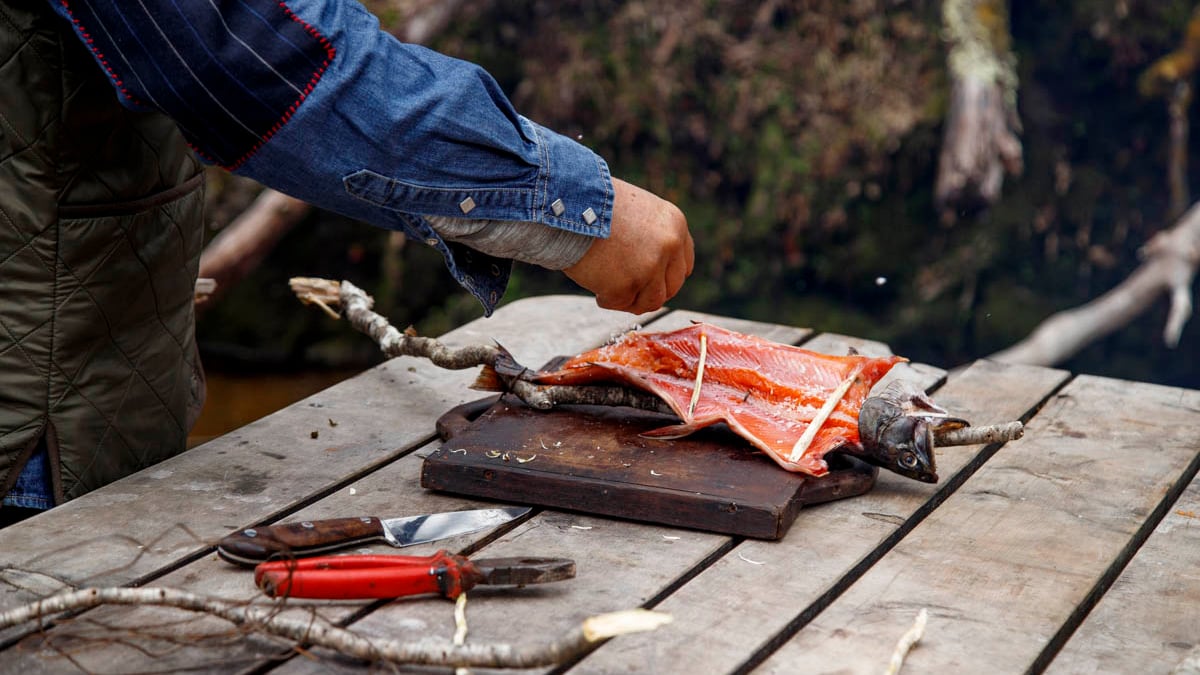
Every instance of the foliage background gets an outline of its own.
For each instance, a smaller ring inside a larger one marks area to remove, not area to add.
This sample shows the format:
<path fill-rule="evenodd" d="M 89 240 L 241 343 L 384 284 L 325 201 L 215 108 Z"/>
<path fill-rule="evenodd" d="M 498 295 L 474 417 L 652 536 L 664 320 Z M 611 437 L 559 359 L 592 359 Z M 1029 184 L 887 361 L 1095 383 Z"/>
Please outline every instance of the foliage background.
<path fill-rule="evenodd" d="M 1025 0 L 1011 5 L 1012 31 L 1019 64 L 1024 174 L 1006 179 L 1003 199 L 994 209 L 943 222 L 933 207 L 932 192 L 947 97 L 944 44 L 940 37 L 940 2 L 921 0 L 698 1 L 528 0 L 468 5 L 432 47 L 481 64 L 496 77 L 522 113 L 584 142 L 608 159 L 615 173 L 681 204 L 697 241 L 697 270 L 671 306 L 860 335 L 888 342 L 897 354 L 949 368 L 1015 343 L 1052 312 L 1083 303 L 1119 283 L 1138 263 L 1137 248 L 1168 223 L 1166 102 L 1138 95 L 1137 75 L 1180 42 L 1194 3 L 1177 0 Z M 482 314 L 475 302 L 451 281 L 434 252 L 363 225 L 318 213 L 284 241 L 264 266 L 201 320 L 200 337 L 208 359 L 283 365 L 370 362 L 374 347 L 317 314 L 300 311 L 286 289 L 286 277 L 302 274 L 350 279 L 374 291 L 392 323 L 435 335 Z M 1200 388 L 1200 331 L 1193 320 L 1174 351 L 1161 346 L 1165 300 L 1131 325 L 1061 367 L 1076 371 Z M 505 301 L 539 293 L 580 291 L 563 276 L 520 266 Z M 236 212 L 246 190 L 218 189 L 214 201 L 214 225 Z M 367 2 L 389 28 L 388 2 Z"/>

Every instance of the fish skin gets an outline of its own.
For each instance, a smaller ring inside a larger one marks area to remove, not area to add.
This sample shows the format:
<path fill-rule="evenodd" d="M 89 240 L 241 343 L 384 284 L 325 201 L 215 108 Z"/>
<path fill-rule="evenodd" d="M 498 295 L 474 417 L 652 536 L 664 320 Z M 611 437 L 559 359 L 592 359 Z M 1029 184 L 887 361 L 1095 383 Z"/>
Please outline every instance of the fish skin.
<path fill-rule="evenodd" d="M 722 421 L 785 469 L 814 476 L 829 473 L 824 455 L 840 447 L 859 448 L 858 412 L 872 387 L 897 363 L 908 361 L 902 357 L 832 356 L 731 331 L 711 324 L 698 323 L 671 332 L 629 332 L 607 345 L 573 357 L 552 372 L 539 372 L 532 377 L 537 384 L 577 385 L 609 382 L 630 385 L 660 396 L 683 422 L 644 433 L 645 437 L 678 438 Z M 795 462 L 788 458 L 793 447 L 833 391 L 861 364 L 862 370 L 806 450 Z M 699 359 L 701 334 L 706 338 L 706 357 L 700 396 L 692 413 L 688 415 Z"/>

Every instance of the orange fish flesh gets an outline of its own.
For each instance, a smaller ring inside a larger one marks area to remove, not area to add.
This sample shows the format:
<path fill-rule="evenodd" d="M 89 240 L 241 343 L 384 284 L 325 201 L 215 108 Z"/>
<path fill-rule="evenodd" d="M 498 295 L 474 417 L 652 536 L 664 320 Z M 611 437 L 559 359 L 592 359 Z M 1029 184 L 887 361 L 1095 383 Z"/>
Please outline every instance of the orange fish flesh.
<path fill-rule="evenodd" d="M 660 396 L 683 422 L 644 433 L 659 438 L 681 437 L 721 421 L 785 469 L 820 477 L 829 471 L 824 455 L 839 448 L 860 449 L 858 414 L 872 387 L 896 364 L 908 360 L 902 357 L 832 356 L 731 331 L 709 324 L 698 323 L 672 332 L 629 332 L 607 345 L 571 358 L 556 371 L 535 373 L 530 380 L 545 385 L 625 384 Z M 806 447 L 793 454 L 794 447 L 840 386 L 846 389 Z M 697 371 L 702 369 L 697 395 Z"/>

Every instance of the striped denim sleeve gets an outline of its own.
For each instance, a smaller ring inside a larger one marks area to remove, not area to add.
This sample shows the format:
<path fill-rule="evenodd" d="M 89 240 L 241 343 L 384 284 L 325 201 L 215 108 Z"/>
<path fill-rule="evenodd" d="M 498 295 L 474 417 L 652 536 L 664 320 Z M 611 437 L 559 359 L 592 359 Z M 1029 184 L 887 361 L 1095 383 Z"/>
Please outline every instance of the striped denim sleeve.
<path fill-rule="evenodd" d="M 241 0 L 218 3 L 214 0 L 57 0 L 57 11 L 68 19 L 110 78 L 126 105 L 159 110 L 173 118 L 200 155 L 211 162 L 234 170 L 286 122 L 312 90 L 336 54 L 332 44 L 278 0 Z"/>

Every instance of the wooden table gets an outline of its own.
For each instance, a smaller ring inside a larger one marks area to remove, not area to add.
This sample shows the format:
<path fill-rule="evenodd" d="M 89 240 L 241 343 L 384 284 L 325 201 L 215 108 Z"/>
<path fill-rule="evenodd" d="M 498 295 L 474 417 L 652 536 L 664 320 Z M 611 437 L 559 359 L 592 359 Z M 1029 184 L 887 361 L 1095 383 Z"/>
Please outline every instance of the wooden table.
<path fill-rule="evenodd" d="M 1200 392 L 1029 367 L 978 362 L 960 372 L 907 364 L 902 374 L 931 389 L 938 403 L 978 425 L 1021 419 L 1028 423 L 1024 439 L 1001 446 L 941 448 L 939 485 L 920 484 L 883 472 L 868 494 L 805 509 L 781 541 L 769 542 L 542 509 L 497 538 L 486 533 L 404 549 L 422 555 L 443 547 L 472 554 L 562 556 L 578 560 L 578 577 L 558 584 L 470 594 L 467 642 L 545 642 L 594 614 L 642 606 L 671 614 L 673 622 L 655 631 L 612 639 L 569 668 L 571 673 L 883 672 L 898 640 L 923 607 L 928 610 L 927 632 L 905 661 L 904 673 L 1168 672 L 1196 649 L 1200 616 Z M 0 532 L 0 612 L 70 586 L 163 586 L 234 600 L 262 599 L 247 572 L 218 560 L 211 544 L 234 529 L 280 521 L 363 515 L 391 516 L 479 507 L 487 502 L 426 491 L 417 482 L 423 454 L 437 445 L 434 423 L 447 409 L 480 396 L 468 388 L 475 371 L 445 371 L 417 359 L 398 358 L 189 452 Z M 189 670 L 301 673 L 362 671 L 372 666 L 237 633 L 221 620 L 163 608 L 100 607 L 39 630 L 28 625 L 0 632 L 0 671 L 26 673 L 87 671 L 100 673 Z M 591 348 L 638 321 L 652 329 L 673 329 L 695 319 L 839 354 L 851 343 L 866 353 L 886 351 L 885 345 L 796 328 L 676 311 L 638 317 L 598 310 L 588 298 L 557 296 L 518 301 L 442 337 L 452 347 L 498 340 L 528 365 Z M 452 639 L 453 602 L 426 597 L 392 602 L 323 603 L 317 611 L 367 635 L 400 639 Z"/>

